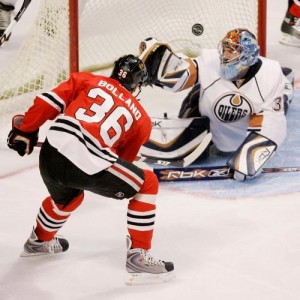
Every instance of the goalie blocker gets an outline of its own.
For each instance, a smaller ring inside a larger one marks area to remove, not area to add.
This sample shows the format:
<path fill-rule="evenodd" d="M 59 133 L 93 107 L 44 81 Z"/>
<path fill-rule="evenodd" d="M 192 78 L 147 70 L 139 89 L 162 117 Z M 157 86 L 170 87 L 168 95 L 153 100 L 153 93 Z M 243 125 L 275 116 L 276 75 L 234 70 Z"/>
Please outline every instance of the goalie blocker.
<path fill-rule="evenodd" d="M 152 124 L 152 129 L 149 141 L 142 146 L 140 150 L 140 156 L 163 159 L 169 160 L 181 158 L 186 156 L 194 150 L 199 145 L 210 130 L 209 123 L 209 119 L 206 117 L 196 117 L 194 118 L 181 119 L 179 118 L 151 118 Z M 208 151 L 206 151 L 200 156 L 202 157 Z"/>
<path fill-rule="evenodd" d="M 262 168 L 273 155 L 275 152 L 277 147 L 276 143 L 265 137 L 255 132 L 251 132 L 242 144 L 234 154 L 228 160 L 227 164 L 230 168 L 234 170 L 234 179 L 243 181 L 244 180 L 252 178 L 258 175 L 262 172 Z"/>

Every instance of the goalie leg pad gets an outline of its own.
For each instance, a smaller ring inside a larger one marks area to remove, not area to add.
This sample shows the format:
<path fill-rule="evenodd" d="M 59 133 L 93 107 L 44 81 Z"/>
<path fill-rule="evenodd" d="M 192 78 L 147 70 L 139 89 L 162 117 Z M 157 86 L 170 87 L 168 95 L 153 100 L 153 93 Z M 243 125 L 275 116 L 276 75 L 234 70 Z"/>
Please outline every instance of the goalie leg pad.
<path fill-rule="evenodd" d="M 152 122 L 152 129 L 149 141 L 142 146 L 140 152 L 141 156 L 163 159 L 178 159 L 186 156 L 190 153 L 201 143 L 203 139 L 208 133 L 210 129 L 208 117 L 199 117 L 197 118 L 180 119 L 178 118 L 151 118 Z"/>
<path fill-rule="evenodd" d="M 242 144 L 232 156 L 227 160 L 227 165 L 234 170 L 239 174 L 251 177 L 253 177 L 260 174 L 262 168 L 276 151 L 277 147 L 276 143 L 265 137 L 255 132 L 251 132 Z"/>

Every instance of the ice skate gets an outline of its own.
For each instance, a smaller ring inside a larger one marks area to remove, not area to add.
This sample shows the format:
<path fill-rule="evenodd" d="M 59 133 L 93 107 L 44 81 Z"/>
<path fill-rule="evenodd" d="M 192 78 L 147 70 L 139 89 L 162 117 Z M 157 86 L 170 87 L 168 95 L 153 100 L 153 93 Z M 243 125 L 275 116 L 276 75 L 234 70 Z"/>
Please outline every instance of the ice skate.
<path fill-rule="evenodd" d="M 127 285 L 138 285 L 160 283 L 169 281 L 175 277 L 174 268 L 173 262 L 167 262 L 153 258 L 149 251 L 139 248 L 135 248 L 131 249 L 130 246 L 127 253 L 126 269 L 129 274 L 128 278 L 126 282 Z M 131 244 L 130 238 L 128 236 L 127 240 Z"/>
<path fill-rule="evenodd" d="M 292 46 L 300 47 L 300 19 L 295 17 L 288 13 L 287 13 L 283 22 L 282 23 L 281 28 L 282 36 L 280 40 L 281 43 Z"/>
<path fill-rule="evenodd" d="M 22 257 L 35 256 L 44 255 L 55 254 L 67 251 L 69 247 L 69 244 L 67 240 L 60 237 L 54 237 L 52 240 L 48 241 L 40 241 L 37 237 L 34 230 L 32 230 L 32 232 L 29 238 L 24 245 L 24 249 L 22 253 L 19 255 Z"/>

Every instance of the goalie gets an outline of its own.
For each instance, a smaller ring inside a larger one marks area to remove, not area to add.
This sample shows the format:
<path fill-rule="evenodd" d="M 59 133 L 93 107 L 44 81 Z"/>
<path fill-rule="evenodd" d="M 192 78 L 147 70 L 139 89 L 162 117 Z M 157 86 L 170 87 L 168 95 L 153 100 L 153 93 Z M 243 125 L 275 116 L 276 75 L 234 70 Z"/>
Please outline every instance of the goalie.
<path fill-rule="evenodd" d="M 259 56 L 259 47 L 255 35 L 246 29 L 238 28 L 228 32 L 220 42 L 217 49 L 200 49 L 200 56 L 194 59 L 188 58 L 182 58 L 173 53 L 169 45 L 151 38 L 147 39 L 140 44 L 140 57 L 146 64 L 149 75 L 147 84 L 159 86 L 166 90 L 175 92 L 194 87 L 183 102 L 179 115 L 182 118 L 187 118 L 204 116 L 208 118 L 213 142 L 217 149 L 223 152 L 230 152 L 231 156 L 226 163 L 234 170 L 234 179 L 243 180 L 257 176 L 261 172 L 262 168 L 270 159 L 286 137 L 286 110 L 293 97 L 292 71 L 285 69 L 285 75 L 278 62 Z"/>

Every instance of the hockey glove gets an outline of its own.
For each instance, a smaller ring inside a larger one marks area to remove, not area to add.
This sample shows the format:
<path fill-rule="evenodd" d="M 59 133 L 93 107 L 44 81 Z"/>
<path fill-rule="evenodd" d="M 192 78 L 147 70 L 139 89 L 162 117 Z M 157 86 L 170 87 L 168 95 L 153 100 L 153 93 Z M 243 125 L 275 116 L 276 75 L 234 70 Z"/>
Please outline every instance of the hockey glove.
<path fill-rule="evenodd" d="M 168 44 L 158 41 L 154 38 L 150 37 L 141 42 L 139 46 L 140 55 L 139 58 L 145 63 L 148 73 L 148 79 L 146 83 L 146 85 L 151 85 L 156 83 L 157 79 L 157 73 L 160 65 L 162 61 L 163 56 L 167 50 L 171 51 L 171 50 Z"/>
<path fill-rule="evenodd" d="M 38 134 L 39 130 L 29 133 L 23 131 L 18 128 L 22 124 L 24 116 L 22 115 L 17 115 L 13 117 L 12 122 L 12 129 L 9 133 L 7 140 L 7 144 L 9 148 L 14 150 L 17 151 L 20 156 L 24 156 L 26 154 L 28 155 L 32 153 L 34 147 L 37 143 L 38 139 Z"/>
<path fill-rule="evenodd" d="M 140 54 L 139 58 L 145 63 L 148 73 L 148 80 L 146 85 L 155 85 L 174 92 L 191 87 L 195 83 L 197 76 L 197 71 L 195 66 L 191 59 L 184 59 L 172 52 L 168 44 L 160 42 L 153 38 L 149 38 L 140 43 Z"/>

